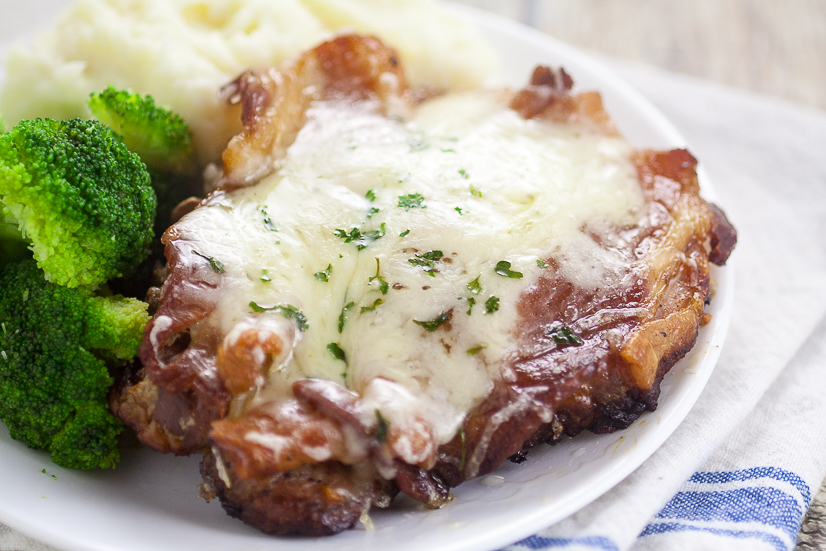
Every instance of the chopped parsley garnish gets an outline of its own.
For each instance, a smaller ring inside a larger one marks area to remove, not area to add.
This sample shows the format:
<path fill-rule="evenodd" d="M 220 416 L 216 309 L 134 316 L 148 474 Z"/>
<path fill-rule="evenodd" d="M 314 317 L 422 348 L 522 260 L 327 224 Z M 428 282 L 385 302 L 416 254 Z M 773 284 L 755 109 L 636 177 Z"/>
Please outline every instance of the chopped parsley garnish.
<path fill-rule="evenodd" d="M 499 305 L 500 301 L 498 297 L 492 296 L 486 300 L 485 305 L 485 314 L 491 314 L 499 310 Z"/>
<path fill-rule="evenodd" d="M 252 301 L 248 304 L 253 311 L 258 313 L 270 311 L 279 311 L 284 318 L 289 319 L 293 319 L 296 321 L 299 331 L 304 332 L 310 327 L 306 317 L 299 309 L 292 305 L 284 305 L 278 304 L 271 307 L 263 307 Z"/>
<path fill-rule="evenodd" d="M 421 267 L 423 271 L 432 277 L 435 277 L 436 270 L 435 269 L 435 262 L 440 261 L 443 257 L 442 251 L 438 250 L 434 250 L 421 254 L 416 253 L 414 258 L 408 259 L 408 262 L 415 266 Z"/>
<path fill-rule="evenodd" d="M 441 148 L 441 151 L 447 153 L 455 153 L 455 150 L 453 149 L 449 149 Z"/>
<path fill-rule="evenodd" d="M 497 262 L 495 269 L 495 273 L 501 276 L 516 279 L 520 279 L 524 276 L 521 272 L 513 271 L 511 269 L 511 263 L 505 260 Z"/>
<path fill-rule="evenodd" d="M 360 312 L 362 314 L 369 312 L 375 311 L 377 307 L 383 304 L 383 300 L 379 298 L 374 301 L 371 305 L 361 307 Z"/>
<path fill-rule="evenodd" d="M 469 175 L 465 169 L 459 169 L 458 172 L 461 176 L 462 178 L 467 179 L 469 178 Z"/>
<path fill-rule="evenodd" d="M 456 207 L 453 209 L 461 215 L 464 215 L 466 211 L 465 211 L 459 207 Z"/>
<path fill-rule="evenodd" d="M 452 310 L 447 312 L 441 312 L 433 321 L 427 321 L 411 320 L 416 324 L 420 326 L 429 332 L 433 332 L 437 330 L 442 324 L 449 322 L 452 316 Z"/>
<path fill-rule="evenodd" d="M 537 259 L 536 263 L 539 268 L 543 269 L 547 268 L 547 264 L 544 260 L 540 259 Z"/>
<path fill-rule="evenodd" d="M 373 281 L 378 281 L 379 287 L 380 292 L 381 290 L 382 295 L 386 295 L 389 289 L 389 285 L 380 274 L 380 263 L 378 258 L 376 258 L 377 266 L 376 275 L 368 278 L 368 285 L 372 284 Z"/>
<path fill-rule="evenodd" d="M 583 344 L 583 340 L 566 325 L 550 330 L 549 335 L 559 347 L 572 346 L 579 346 Z"/>
<path fill-rule="evenodd" d="M 264 217 L 263 222 L 266 228 L 270 231 L 278 232 L 278 230 L 275 224 L 272 220 L 267 211 L 267 207 L 263 207 L 265 208 L 260 209 Z"/>
<path fill-rule="evenodd" d="M 469 297 L 467 300 L 468 304 L 468 308 L 467 312 L 466 312 L 468 316 L 472 315 L 472 310 L 474 306 L 476 303 L 476 299 L 473 297 Z"/>
<path fill-rule="evenodd" d="M 368 220 L 370 217 L 371 219 L 373 215 L 381 211 L 380 210 L 380 209 L 376 207 L 371 207 L 368 212 L 367 216 Z"/>
<path fill-rule="evenodd" d="M 471 348 L 466 351 L 467 355 L 475 355 L 487 348 L 487 344 L 486 343 L 483 343 Z"/>
<path fill-rule="evenodd" d="M 407 229 L 399 234 L 399 237 L 403 237 L 407 236 L 410 232 L 410 229 Z"/>
<path fill-rule="evenodd" d="M 368 200 L 372 202 L 375 201 L 376 197 L 375 193 L 373 189 L 369 189 L 366 193 L 365 196 Z"/>
<path fill-rule="evenodd" d="M 348 320 L 347 313 L 351 308 L 355 306 L 355 302 L 349 302 L 343 307 L 338 320 L 338 331 L 340 334 L 343 330 L 346 321 Z"/>
<path fill-rule="evenodd" d="M 419 208 L 423 209 L 427 207 L 423 203 L 425 197 L 418 193 L 403 195 L 398 197 L 398 207 L 404 209 L 408 211 L 412 208 Z"/>
<path fill-rule="evenodd" d="M 329 278 L 332 272 L 332 265 L 328 263 L 328 267 L 324 270 L 319 272 L 314 273 L 315 279 L 322 282 L 329 282 Z"/>
<path fill-rule="evenodd" d="M 482 198 L 482 192 L 477 189 L 472 185 L 470 185 L 469 188 L 471 195 L 480 198 Z"/>
<path fill-rule="evenodd" d="M 224 273 L 225 271 L 223 264 L 215 258 L 205 255 L 197 251 L 193 251 L 193 253 L 205 259 L 209 262 L 210 266 L 214 272 L 219 273 Z"/>
<path fill-rule="evenodd" d="M 262 269 L 262 274 L 259 279 L 263 282 L 271 282 L 272 280 L 268 273 L 266 269 Z"/>
<path fill-rule="evenodd" d="M 382 223 L 378 230 L 372 230 L 362 233 L 358 228 L 354 227 L 348 232 L 342 229 L 335 229 L 332 233 L 337 237 L 343 239 L 345 243 L 352 243 L 356 244 L 358 250 L 362 250 L 380 238 L 385 237 L 385 223 Z"/>
<path fill-rule="evenodd" d="M 481 274 L 472 281 L 466 285 L 466 288 L 473 294 L 477 295 L 481 293 L 483 289 L 479 281 L 481 276 Z"/>
<path fill-rule="evenodd" d="M 333 356 L 333 357 L 346 363 L 346 356 L 344 351 L 340 347 L 339 343 L 332 342 L 327 345 L 327 349 Z"/>
<path fill-rule="evenodd" d="M 378 409 L 376 409 L 375 412 L 377 423 L 376 439 L 378 443 L 382 444 L 387 441 L 389 428 L 390 423 L 384 418 Z"/>

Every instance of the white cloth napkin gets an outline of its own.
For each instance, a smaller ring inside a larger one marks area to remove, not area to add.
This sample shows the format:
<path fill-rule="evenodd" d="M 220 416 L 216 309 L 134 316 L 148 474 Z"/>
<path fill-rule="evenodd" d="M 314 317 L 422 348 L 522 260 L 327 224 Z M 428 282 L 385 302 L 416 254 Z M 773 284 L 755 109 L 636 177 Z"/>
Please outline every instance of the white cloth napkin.
<path fill-rule="evenodd" d="M 572 517 L 507 549 L 668 550 L 717 549 L 792 550 L 802 517 L 826 473 L 826 399 L 826 242 L 826 114 L 679 76 L 613 62 L 614 68 L 646 95 L 681 129 L 714 182 L 721 204 L 740 233 L 734 257 L 737 271 L 735 309 L 729 334 L 716 369 L 701 398 L 679 429 L 650 459 L 613 490 Z M 52 549 L 0 525 L 0 551 L 45 551 Z"/>
<path fill-rule="evenodd" d="M 737 269 L 735 307 L 729 334 L 716 369 L 696 406 L 676 432 L 647 462 L 601 499 L 553 527 L 507 548 L 511 550 L 533 549 L 644 550 L 784 550 L 794 548 L 800 523 L 826 472 L 826 294 L 826 125 L 826 114 L 687 78 L 614 62 L 614 68 L 654 102 L 679 127 L 711 177 L 725 210 L 740 233 L 734 257 Z"/>

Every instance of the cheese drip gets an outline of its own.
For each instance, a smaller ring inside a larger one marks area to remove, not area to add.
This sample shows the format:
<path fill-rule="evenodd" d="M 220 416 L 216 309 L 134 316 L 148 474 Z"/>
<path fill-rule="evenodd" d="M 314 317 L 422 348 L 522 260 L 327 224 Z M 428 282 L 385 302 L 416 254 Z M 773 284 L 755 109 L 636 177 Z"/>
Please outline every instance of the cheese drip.
<path fill-rule="evenodd" d="M 619 137 L 601 135 L 581 126 L 523 119 L 503 104 L 499 93 L 478 91 L 443 96 L 419 106 L 409 121 L 384 117 L 369 103 L 323 102 L 314 106 L 282 169 L 255 186 L 216 196 L 177 224 L 183 238 L 192 242 L 200 254 L 219 260 L 225 270 L 222 297 L 208 322 L 225 335 L 253 313 L 254 308 L 295 307 L 308 320 L 290 360 L 271 370 L 264 385 L 245 398 L 245 408 L 288 395 L 293 381 L 309 377 L 333 380 L 361 394 L 375 377 L 394 381 L 418 399 L 381 403 L 385 418 L 415 415 L 430 422 L 440 444 L 451 440 L 468 411 L 488 394 L 494 381 L 502 377 L 516 332 L 516 305 L 520 296 L 543 273 L 544 261 L 552 257 L 561 274 L 580 288 L 595 289 L 620 277 L 622 259 L 596 243 L 585 229 L 631 225 L 641 217 L 643 198 L 627 144 Z"/>

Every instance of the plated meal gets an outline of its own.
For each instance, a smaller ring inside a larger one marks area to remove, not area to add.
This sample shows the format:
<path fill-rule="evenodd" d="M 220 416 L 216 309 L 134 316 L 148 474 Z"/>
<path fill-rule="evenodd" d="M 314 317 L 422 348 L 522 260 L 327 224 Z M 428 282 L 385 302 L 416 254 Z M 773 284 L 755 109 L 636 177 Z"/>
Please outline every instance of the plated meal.
<path fill-rule="evenodd" d="M 168 265 L 158 272 L 163 282 L 148 294 L 153 317 L 146 326 L 138 361 L 120 372 L 109 400 L 114 413 L 135 430 L 142 442 L 164 453 L 201 454 L 202 496 L 218 499 L 227 513 L 269 534 L 323 535 L 370 523 L 370 511 L 389 506 L 399 492 L 431 508 L 453 507 L 451 488 L 493 471 L 508 459 L 522 463 L 531 447 L 558 443 L 582 432 L 609 433 L 626 428 L 645 411 L 655 410 L 665 374 L 695 345 L 700 328 L 711 321 L 706 306 L 712 298 L 711 263 L 724 265 L 737 237 L 722 211 L 700 198 L 695 159 L 685 149 L 637 151 L 621 137 L 596 91 L 579 91 L 566 68 L 539 66 L 516 88 L 426 86 L 407 77 L 404 56 L 373 35 L 339 33 L 277 67 L 251 67 L 215 93 L 244 125 L 224 149 L 220 170 L 208 169 L 206 197 L 181 204 L 163 238 Z"/>

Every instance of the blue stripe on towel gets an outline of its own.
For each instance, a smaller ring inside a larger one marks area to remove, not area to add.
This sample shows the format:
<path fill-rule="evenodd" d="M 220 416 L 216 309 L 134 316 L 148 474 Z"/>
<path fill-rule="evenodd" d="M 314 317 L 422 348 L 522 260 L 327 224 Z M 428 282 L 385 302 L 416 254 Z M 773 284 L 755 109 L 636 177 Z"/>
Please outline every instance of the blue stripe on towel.
<path fill-rule="evenodd" d="M 811 501 L 811 493 L 809 487 L 799 476 L 792 472 L 780 468 L 772 467 L 757 467 L 743 470 L 724 472 L 696 472 L 689 480 L 689 482 L 702 483 L 725 483 L 735 481 L 741 481 L 764 478 L 768 478 L 789 483 L 800 491 L 807 507 Z"/>
<path fill-rule="evenodd" d="M 760 467 L 736 471 L 722 472 L 697 472 L 689 479 L 684 490 L 678 492 L 655 517 L 669 522 L 654 521 L 645 528 L 640 537 L 671 532 L 704 532 L 725 537 L 759 539 L 782 551 L 793 548 L 802 518 L 811 500 L 811 493 L 807 484 L 796 474 L 779 468 L 771 467 Z M 733 482 L 746 482 L 747 487 L 719 489 L 721 485 Z M 787 487 L 778 488 L 774 481 L 783 482 L 795 488 L 796 492 Z M 789 538 L 786 542 L 777 531 L 781 532 Z M 747 529 L 742 529 L 742 523 L 750 523 Z M 759 524 L 765 526 L 766 530 L 760 530 Z"/>
<path fill-rule="evenodd" d="M 754 531 L 749 531 L 727 530 L 715 528 L 686 525 L 675 523 L 659 523 L 655 524 L 649 524 L 640 536 L 641 537 L 656 534 L 660 534 L 670 532 L 684 532 L 688 531 L 701 532 L 705 532 L 717 535 L 741 539 L 757 539 L 762 540 L 770 544 L 779 551 L 787 551 L 789 547 L 786 542 L 775 536 L 766 532 Z"/>
<path fill-rule="evenodd" d="M 791 538 L 796 538 L 800 520 L 804 512 L 797 499 L 785 492 L 772 487 L 748 487 L 729 491 L 685 492 L 678 492 L 655 518 L 697 521 L 757 522 L 785 531 Z"/>
<path fill-rule="evenodd" d="M 534 535 L 518 542 L 513 546 L 521 546 L 533 550 L 538 550 L 556 548 L 561 548 L 575 545 L 585 547 L 592 547 L 598 550 L 607 551 L 619 551 L 618 546 L 608 538 L 595 536 L 578 538 L 546 538 L 538 535 Z"/>

